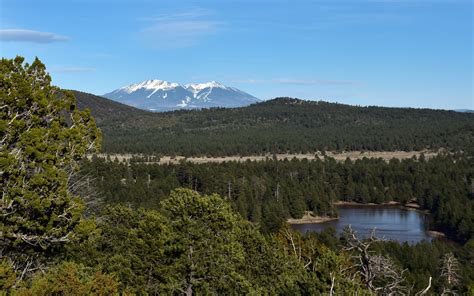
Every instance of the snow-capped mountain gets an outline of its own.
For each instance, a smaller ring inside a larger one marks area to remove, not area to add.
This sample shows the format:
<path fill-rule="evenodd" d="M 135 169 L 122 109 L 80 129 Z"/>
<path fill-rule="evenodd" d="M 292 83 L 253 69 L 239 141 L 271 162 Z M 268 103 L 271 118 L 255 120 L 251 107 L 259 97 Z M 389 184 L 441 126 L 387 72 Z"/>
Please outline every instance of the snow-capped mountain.
<path fill-rule="evenodd" d="M 214 81 L 203 83 L 182 85 L 161 80 L 147 80 L 142 82 L 126 86 L 113 91 L 102 96 L 113 100 L 142 109 L 157 111 L 164 111 L 180 109 L 188 109 L 218 107 L 239 107 L 248 105 L 260 101 L 257 98 L 236 88 L 226 86 Z"/>

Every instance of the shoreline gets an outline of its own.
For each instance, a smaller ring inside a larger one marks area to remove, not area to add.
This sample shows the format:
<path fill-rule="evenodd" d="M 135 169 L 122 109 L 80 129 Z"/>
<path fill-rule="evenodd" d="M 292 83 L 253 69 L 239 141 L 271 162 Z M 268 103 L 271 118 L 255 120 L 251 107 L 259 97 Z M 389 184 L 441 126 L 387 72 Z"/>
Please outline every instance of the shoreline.
<path fill-rule="evenodd" d="M 349 206 L 360 207 L 379 207 L 396 206 L 403 210 L 412 211 L 416 211 L 423 214 L 429 214 L 429 212 L 430 211 L 421 209 L 420 205 L 414 202 L 410 202 L 405 204 L 401 204 L 400 202 L 395 201 L 391 201 L 378 204 L 376 203 L 364 203 L 349 201 L 338 201 L 332 204 L 339 207 Z"/>
<path fill-rule="evenodd" d="M 310 211 L 305 212 L 305 213 L 302 218 L 298 219 L 292 218 L 288 218 L 286 222 L 289 224 L 318 224 L 327 222 L 337 220 L 340 218 L 338 217 L 320 216 L 316 216 Z"/>
<path fill-rule="evenodd" d="M 391 201 L 378 204 L 376 203 L 363 203 L 351 201 L 336 201 L 338 202 L 334 202 L 333 205 L 338 206 L 369 206 L 373 207 L 382 206 L 396 206 L 401 205 L 401 203 L 396 201 Z"/>

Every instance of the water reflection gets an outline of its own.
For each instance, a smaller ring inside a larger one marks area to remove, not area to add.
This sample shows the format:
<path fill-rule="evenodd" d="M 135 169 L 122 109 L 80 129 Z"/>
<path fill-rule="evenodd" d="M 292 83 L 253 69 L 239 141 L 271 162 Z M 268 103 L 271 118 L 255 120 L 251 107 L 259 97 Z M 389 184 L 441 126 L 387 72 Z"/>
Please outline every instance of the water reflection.
<path fill-rule="evenodd" d="M 293 228 L 298 230 L 303 233 L 310 231 L 320 231 L 331 226 L 335 228 L 338 233 L 341 233 L 343 229 L 346 225 L 351 225 L 353 229 L 357 231 L 360 236 L 366 236 L 370 233 L 371 229 L 376 228 L 376 232 L 377 236 L 390 240 L 395 240 L 401 242 L 415 243 L 424 240 L 431 240 L 431 237 L 426 233 L 427 216 L 419 212 L 406 210 L 400 208 L 395 206 L 342 206 L 338 208 L 340 219 L 319 224 L 305 224 L 293 225 Z"/>

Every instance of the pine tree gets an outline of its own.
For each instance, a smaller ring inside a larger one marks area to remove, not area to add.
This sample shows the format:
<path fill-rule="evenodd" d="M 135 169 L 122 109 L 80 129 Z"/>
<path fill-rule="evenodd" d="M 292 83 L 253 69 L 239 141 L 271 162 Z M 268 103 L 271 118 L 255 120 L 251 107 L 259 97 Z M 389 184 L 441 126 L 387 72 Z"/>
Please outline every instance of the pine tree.
<path fill-rule="evenodd" d="M 165 252 L 168 258 L 169 276 L 170 274 L 168 288 L 175 293 L 179 292 L 187 295 L 198 294 L 228 294 L 232 291 L 247 291 L 251 290 L 250 282 L 239 274 L 240 271 L 238 267 L 242 265 L 244 260 L 244 250 L 238 239 L 239 225 L 241 218 L 232 211 L 229 204 L 218 195 L 203 196 L 188 189 L 177 189 L 171 193 L 170 197 L 161 203 L 166 217 L 170 220 L 172 236 Z"/>

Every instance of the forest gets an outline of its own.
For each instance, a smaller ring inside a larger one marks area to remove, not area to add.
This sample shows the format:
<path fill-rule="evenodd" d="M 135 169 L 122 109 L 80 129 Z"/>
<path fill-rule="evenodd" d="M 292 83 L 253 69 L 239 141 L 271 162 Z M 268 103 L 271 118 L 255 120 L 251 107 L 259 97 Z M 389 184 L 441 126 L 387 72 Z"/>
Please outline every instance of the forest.
<path fill-rule="evenodd" d="M 148 154 L 193 156 L 260 155 L 276 153 L 313 153 L 317 151 L 369 151 L 407 151 L 444 148 L 450 150 L 461 150 L 474 146 L 474 114 L 439 110 L 406 108 L 364 107 L 317 101 L 307 101 L 290 98 L 278 98 L 246 107 L 229 109 L 220 108 L 200 110 L 188 110 L 160 113 L 146 112 L 102 98 L 81 92 L 74 92 L 80 109 L 89 108 L 103 134 L 103 151 L 107 153 L 143 153 Z"/>
<path fill-rule="evenodd" d="M 179 164 L 162 165 L 146 163 L 148 158 L 134 158 L 129 163 L 95 157 L 82 164 L 83 176 L 87 176 L 87 183 L 98 191 L 98 195 L 104 198 L 103 203 L 123 205 L 133 208 L 143 208 L 160 210 L 174 189 L 180 187 L 206 194 L 218 193 L 239 216 L 257 226 L 266 238 L 288 236 L 285 220 L 290 217 L 298 218 L 308 209 L 320 215 L 337 215 L 337 208 L 331 205 L 339 200 L 363 203 L 384 203 L 390 201 L 397 201 L 403 204 L 414 200 L 425 210 L 429 211 L 432 219 L 430 227 L 444 232 L 457 243 L 439 240 L 412 245 L 393 242 L 376 242 L 373 247 L 374 251 L 393 259 L 400 268 L 408 270 L 404 282 L 413 289 L 421 290 L 427 278 L 436 274 L 445 255 L 454 251 L 460 259 L 458 267 L 462 272 L 463 287 L 471 286 L 473 280 L 472 249 L 474 241 L 474 194 L 473 190 L 474 168 L 472 158 L 463 153 L 440 155 L 430 159 L 422 157 L 403 160 L 392 159 L 389 163 L 381 159 L 365 158 L 361 160 L 338 162 L 328 157 L 313 161 L 292 159 L 279 161 L 270 158 L 266 161 L 195 164 L 183 161 Z M 328 231 L 299 238 L 303 244 L 314 240 L 333 251 L 340 252 L 345 249 L 346 239 L 337 235 L 333 229 Z M 441 277 L 436 277 L 436 282 L 442 282 Z M 438 292 L 442 292 L 442 288 L 437 286 Z"/>
<path fill-rule="evenodd" d="M 394 159 L 388 162 L 381 159 L 365 158 L 354 161 L 349 160 L 338 162 L 328 157 L 314 161 L 293 159 L 281 161 L 274 160 L 258 161 L 195 164 L 184 161 L 177 165 L 145 164 L 146 158 L 134 158 L 128 163 L 95 157 L 83 164 L 83 173 L 107 203 L 126 203 L 135 207 L 158 208 L 161 200 L 167 197 L 174 188 L 188 188 L 204 194 L 216 193 L 227 198 L 237 212 L 244 218 L 261 225 L 263 231 L 267 233 L 275 232 L 288 217 L 299 218 L 307 211 L 312 211 L 317 215 L 337 216 L 337 208 L 331 205 L 338 201 L 352 201 L 360 203 L 375 203 L 380 204 L 392 201 L 397 201 L 404 204 L 415 200 L 424 210 L 428 210 L 433 216 L 432 227 L 448 234 L 452 238 L 463 243 L 474 236 L 474 194 L 473 190 L 474 168 L 472 157 L 464 154 L 445 154 L 427 160 L 423 157 L 402 160 Z"/>
<path fill-rule="evenodd" d="M 51 85 L 51 78 L 39 58 L 29 64 L 21 57 L 0 60 L 1 179 L 3 191 L 0 203 L 0 295 L 241 295 L 445 295 L 474 293 L 474 209 L 472 148 L 448 151 L 430 159 L 423 157 L 401 160 L 364 159 L 340 162 L 328 157 L 311 161 L 291 159 L 280 161 L 271 158 L 261 162 L 206 164 L 181 163 L 170 165 L 144 163 L 148 158 L 136 158 L 127 162 L 88 156 L 100 152 L 102 140 L 107 141 L 107 128 L 97 129 L 106 120 L 99 115 L 96 123 L 94 116 L 97 112 L 80 108 L 73 93 Z M 333 229 L 305 235 L 293 230 L 285 221 L 287 217 L 300 217 L 306 209 L 321 215 L 338 215 L 333 203 L 338 200 L 381 203 L 387 201 L 416 202 L 433 216 L 432 227 L 446 233 L 450 239 L 426 241 L 413 245 L 387 241 L 377 237 L 375 232 L 365 240 L 349 226 L 339 237 Z M 418 115 L 440 114 L 439 122 L 450 122 L 451 133 L 446 132 L 437 145 L 448 139 L 455 141 L 450 148 L 471 142 L 472 125 L 468 117 L 450 112 L 413 110 Z M 102 114 L 110 113 L 119 122 L 128 109 L 122 105 L 119 113 L 106 102 L 98 101 Z M 278 109 L 307 103 L 289 99 L 281 99 L 267 104 Z M 339 105 L 319 102 L 313 105 L 339 109 Z M 195 111 L 171 113 L 165 116 L 201 114 Z M 232 110 L 209 110 L 210 112 L 241 112 Z M 406 141 L 418 134 L 407 133 Z M 429 134 L 419 141 L 427 141 L 433 135 Z M 361 120 L 376 120 L 362 115 Z M 184 126 L 191 123 L 182 118 Z M 176 132 L 175 140 L 183 135 Z"/>

